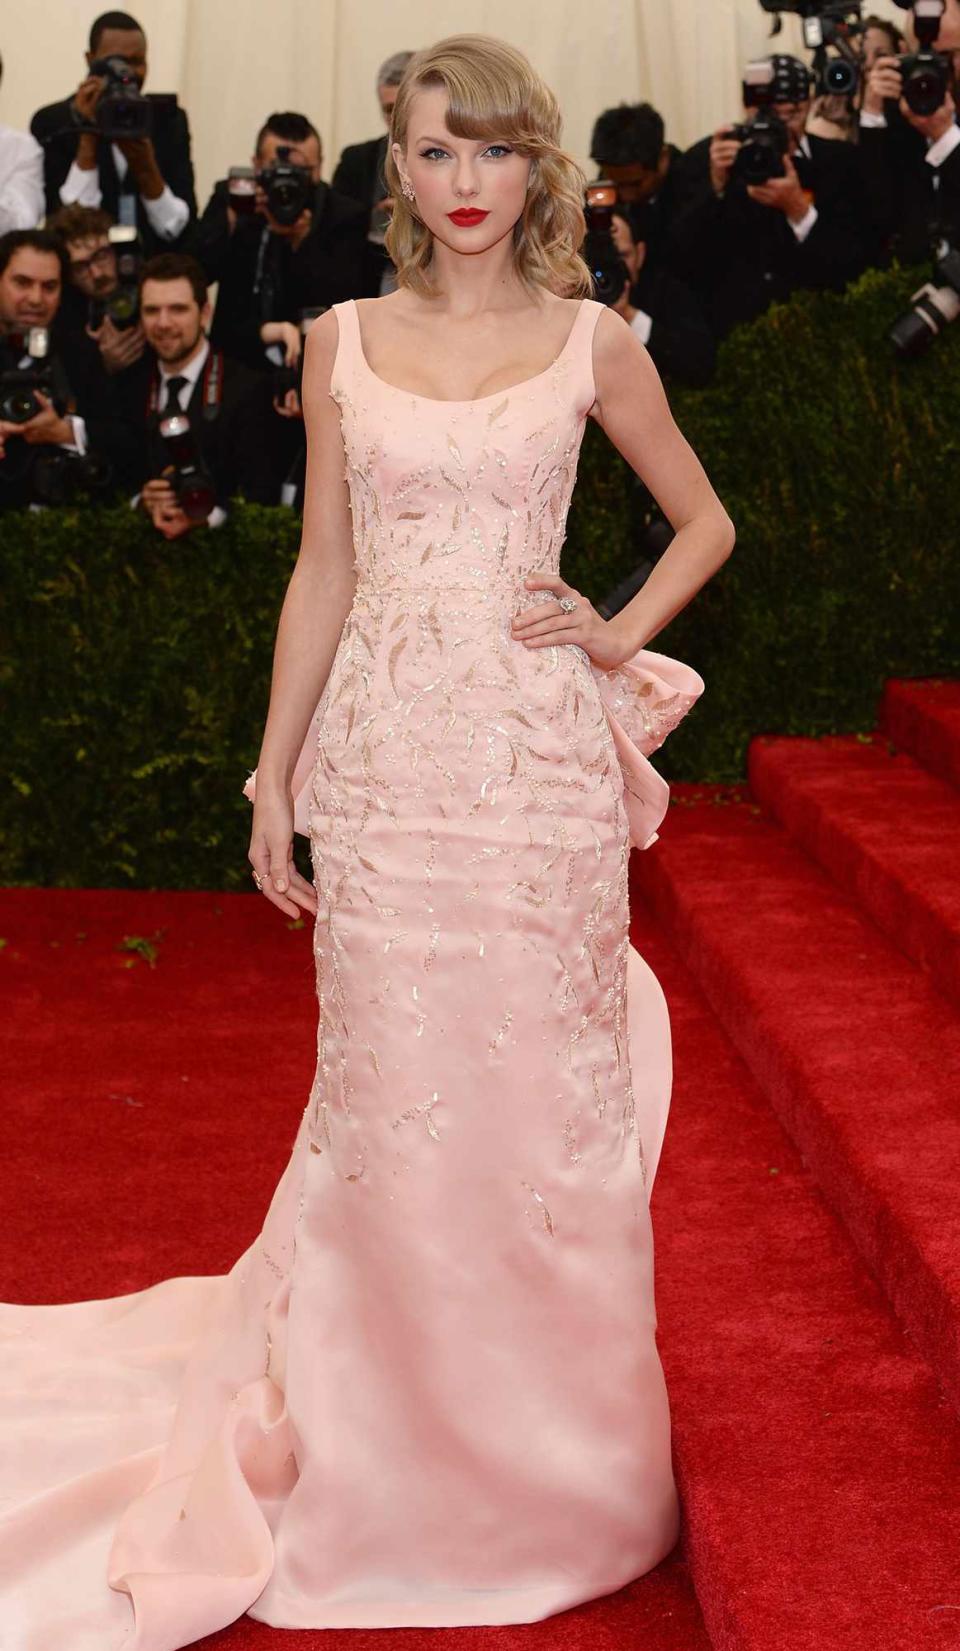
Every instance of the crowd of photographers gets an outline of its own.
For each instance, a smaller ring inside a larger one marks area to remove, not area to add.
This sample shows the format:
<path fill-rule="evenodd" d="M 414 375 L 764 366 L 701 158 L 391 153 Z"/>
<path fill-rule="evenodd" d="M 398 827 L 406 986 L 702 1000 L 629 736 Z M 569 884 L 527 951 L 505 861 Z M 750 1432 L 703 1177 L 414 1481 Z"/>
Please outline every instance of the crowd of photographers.
<path fill-rule="evenodd" d="M 395 274 L 383 241 L 391 207 L 383 174 L 388 134 L 345 148 L 327 184 L 319 131 L 303 113 L 271 113 L 255 135 L 251 165 L 233 167 L 198 212 L 186 114 L 173 95 L 144 93 L 148 43 L 135 18 L 112 10 L 91 27 L 85 77 L 73 94 L 36 112 L 29 135 L 0 126 L 0 508 L 53 505 L 81 497 L 127 497 L 167 540 L 222 521 L 232 497 L 300 506 L 306 453 L 298 384 L 304 332 L 316 315 L 336 302 L 393 291 Z M 708 384 L 720 339 L 798 289 L 841 290 L 867 267 L 934 259 L 931 275 L 891 334 L 903 353 L 918 353 L 960 309 L 960 137 L 953 94 L 960 62 L 960 0 L 913 0 L 904 33 L 840 0 L 759 0 L 764 9 L 800 12 L 810 63 L 780 52 L 746 66 L 742 115 L 682 152 L 666 140 L 662 118 L 649 104 L 619 105 L 598 116 L 590 147 L 599 178 L 587 187 L 585 249 L 599 299 L 617 309 L 643 340 L 668 383 Z M 410 52 L 382 64 L 376 90 L 385 125 Z"/>

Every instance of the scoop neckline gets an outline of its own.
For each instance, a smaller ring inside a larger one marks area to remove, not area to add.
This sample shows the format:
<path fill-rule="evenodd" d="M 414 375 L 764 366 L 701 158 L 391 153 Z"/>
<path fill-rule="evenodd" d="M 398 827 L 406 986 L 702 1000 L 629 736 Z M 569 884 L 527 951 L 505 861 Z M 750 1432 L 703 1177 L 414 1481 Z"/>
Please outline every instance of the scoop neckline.
<path fill-rule="evenodd" d="M 428 397 L 392 384 L 379 376 L 369 364 L 364 352 L 356 300 L 352 298 L 348 301 L 353 311 L 358 356 L 364 370 L 368 376 L 384 388 L 404 397 L 437 406 L 475 406 L 513 393 L 539 381 L 553 372 L 567 354 L 588 299 L 581 296 L 575 316 L 562 349 L 553 361 L 542 371 L 528 378 L 481 397 L 460 399 Z"/>

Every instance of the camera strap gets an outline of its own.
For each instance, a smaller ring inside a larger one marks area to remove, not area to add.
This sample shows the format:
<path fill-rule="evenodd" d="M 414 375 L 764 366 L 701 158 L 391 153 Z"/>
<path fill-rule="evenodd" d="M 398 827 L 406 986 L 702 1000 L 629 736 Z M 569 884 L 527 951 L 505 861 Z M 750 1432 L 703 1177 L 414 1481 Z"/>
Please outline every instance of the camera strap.
<path fill-rule="evenodd" d="M 217 419 L 222 402 L 223 388 L 224 356 L 222 351 L 211 348 L 204 366 L 201 382 L 201 394 L 202 416 L 207 423 Z M 161 379 L 159 365 L 155 363 L 149 384 L 146 413 L 149 421 L 157 422 Z"/>

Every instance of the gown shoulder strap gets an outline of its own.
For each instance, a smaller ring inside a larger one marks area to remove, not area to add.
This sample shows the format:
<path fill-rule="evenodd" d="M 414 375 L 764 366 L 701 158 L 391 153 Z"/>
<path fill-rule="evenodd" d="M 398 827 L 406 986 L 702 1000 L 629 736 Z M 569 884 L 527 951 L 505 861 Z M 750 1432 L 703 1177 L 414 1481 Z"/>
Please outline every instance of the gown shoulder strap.
<path fill-rule="evenodd" d="M 360 345 L 359 323 L 355 300 L 346 299 L 331 306 L 337 317 L 338 325 L 338 340 L 331 371 L 330 390 L 336 399 L 348 387 L 355 377 L 359 365 Z"/>
<path fill-rule="evenodd" d="M 583 298 L 570 334 L 568 349 L 575 363 L 578 397 L 582 402 L 582 412 L 588 412 L 596 400 L 596 391 L 593 367 L 593 340 L 599 318 L 606 306 L 593 298 Z"/>

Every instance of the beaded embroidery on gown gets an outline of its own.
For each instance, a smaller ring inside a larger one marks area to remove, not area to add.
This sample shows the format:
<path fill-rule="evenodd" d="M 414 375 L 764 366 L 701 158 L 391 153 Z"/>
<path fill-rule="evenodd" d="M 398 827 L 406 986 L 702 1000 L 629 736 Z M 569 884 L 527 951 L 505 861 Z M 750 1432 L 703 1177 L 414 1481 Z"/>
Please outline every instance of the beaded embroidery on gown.
<path fill-rule="evenodd" d="M 511 614 L 549 595 L 523 590 L 529 572 L 556 572 L 586 416 L 593 403 L 592 338 L 602 305 L 583 299 L 560 357 L 534 378 L 471 402 L 433 401 L 385 384 L 365 362 L 355 303 L 336 304 L 340 335 L 330 390 L 340 409 L 356 546 L 357 593 L 294 777 L 296 829 L 309 835 L 318 899 L 314 946 L 318 1001 L 317 1074 L 260 1235 L 226 1276 L 173 1277 L 126 1296 L 62 1305 L 0 1307 L 0 1644 L 8 1651 L 175 1651 L 246 1613 L 276 1627 L 454 1626 L 529 1622 L 617 1589 L 664 1558 L 679 1530 L 667 1397 L 656 1345 L 650 1197 L 668 1110 L 672 1075 L 669 1016 L 658 981 L 627 940 L 627 852 L 655 841 L 668 789 L 647 759 L 704 690 L 696 671 L 649 649 L 608 673 L 572 644 L 529 650 L 510 636 Z"/>

